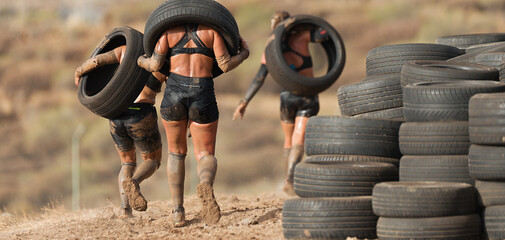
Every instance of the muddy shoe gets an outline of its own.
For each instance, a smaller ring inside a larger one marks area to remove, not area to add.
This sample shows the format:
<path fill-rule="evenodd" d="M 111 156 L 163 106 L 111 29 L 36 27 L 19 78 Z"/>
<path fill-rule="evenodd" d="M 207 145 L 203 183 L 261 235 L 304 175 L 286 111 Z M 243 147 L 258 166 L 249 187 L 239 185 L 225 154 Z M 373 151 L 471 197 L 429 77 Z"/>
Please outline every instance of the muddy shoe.
<path fill-rule="evenodd" d="M 174 223 L 174 227 L 181 227 L 185 226 L 186 223 L 185 218 L 185 211 L 183 207 L 180 207 L 174 210 L 173 209 L 172 215 Z"/>
<path fill-rule="evenodd" d="M 145 211 L 147 208 L 147 202 L 146 200 L 141 193 L 139 185 L 136 181 L 131 178 L 126 178 L 122 183 L 125 193 L 128 197 L 129 204 L 134 210 L 141 211 Z"/>
<path fill-rule="evenodd" d="M 213 191 L 213 187 L 205 183 L 201 183 L 197 185 L 197 196 L 201 199 L 202 205 L 201 216 L 206 223 L 210 224 L 214 224 L 219 221 L 221 216 L 220 212 L 220 208 L 216 201 Z"/>
<path fill-rule="evenodd" d="M 118 218 L 121 219 L 127 219 L 133 217 L 132 210 L 131 208 L 120 208 L 120 212 Z"/>
<path fill-rule="evenodd" d="M 285 181 L 283 188 L 283 191 L 290 196 L 296 196 L 296 192 L 295 194 L 293 183 L 288 181 Z"/>

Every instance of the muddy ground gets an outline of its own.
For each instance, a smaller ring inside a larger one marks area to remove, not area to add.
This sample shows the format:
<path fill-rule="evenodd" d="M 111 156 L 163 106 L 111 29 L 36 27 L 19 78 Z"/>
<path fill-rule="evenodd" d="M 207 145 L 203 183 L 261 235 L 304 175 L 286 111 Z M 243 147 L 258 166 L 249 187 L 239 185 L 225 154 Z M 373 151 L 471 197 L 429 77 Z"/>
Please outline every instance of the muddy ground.
<path fill-rule="evenodd" d="M 134 218 L 124 220 L 117 217 L 119 207 L 112 204 L 103 208 L 75 211 L 54 208 L 46 209 L 44 215 L 31 219 L 25 219 L 5 213 L 0 215 L 0 239 L 120 239 L 283 239 L 281 220 L 282 205 L 286 195 L 273 194 L 247 195 L 216 195 L 222 211 L 222 217 L 216 225 L 208 225 L 202 222 L 199 215 L 200 207 L 199 199 L 194 195 L 187 198 L 185 203 L 188 225 L 182 228 L 174 228 L 170 212 L 171 208 L 169 201 L 157 201 L 149 202 L 147 212 L 134 212 Z"/>

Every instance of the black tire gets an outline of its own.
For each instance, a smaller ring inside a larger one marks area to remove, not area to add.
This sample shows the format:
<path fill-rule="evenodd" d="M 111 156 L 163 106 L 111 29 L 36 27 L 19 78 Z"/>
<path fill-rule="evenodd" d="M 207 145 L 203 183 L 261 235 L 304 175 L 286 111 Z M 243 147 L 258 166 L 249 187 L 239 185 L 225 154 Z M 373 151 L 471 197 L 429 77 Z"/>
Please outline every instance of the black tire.
<path fill-rule="evenodd" d="M 497 181 L 491 181 L 475 180 L 475 188 L 477 189 L 478 197 L 479 202 L 481 206 L 486 207 L 505 205 L 505 182 Z"/>
<path fill-rule="evenodd" d="M 237 55 L 240 42 L 240 36 L 238 26 L 232 14 L 222 5 L 219 2 L 211 0 L 167 0 L 155 9 L 147 19 L 144 32 L 144 49 L 147 56 L 151 56 L 154 50 L 156 44 L 159 38 L 164 31 L 171 27 L 187 23 L 195 23 L 204 25 L 215 29 L 224 39 L 230 55 Z M 223 73 L 221 69 L 217 66 L 217 62 L 214 58 L 213 73 L 213 77 L 217 77 Z"/>
<path fill-rule="evenodd" d="M 495 206 L 484 209 L 483 220 L 483 227 L 485 232 L 490 240 L 500 240 L 505 239 L 505 206 Z"/>
<path fill-rule="evenodd" d="M 474 179 L 470 176 L 468 168 L 468 155 L 442 155 L 438 156 L 436 155 L 430 156 L 432 155 L 420 156 L 408 155 L 401 157 L 400 164 L 400 181 L 404 182 L 427 181 L 448 182 L 452 182 L 474 184 Z"/>
<path fill-rule="evenodd" d="M 413 43 L 411 44 L 402 44 L 382 46 L 375 48 L 368 52 L 366 59 L 366 75 L 369 76 L 380 74 L 400 73 L 404 64 L 409 61 L 418 60 L 446 60 L 464 54 L 461 50 L 455 47 L 445 45 L 437 44 Z"/>
<path fill-rule="evenodd" d="M 505 42 L 496 42 L 498 43 L 494 43 L 486 44 L 486 46 L 482 46 L 475 49 L 469 50 L 468 49 L 467 53 L 461 55 L 447 60 L 447 61 L 452 62 L 470 62 L 474 61 L 476 56 L 480 54 L 487 53 L 501 52 L 505 51 Z"/>
<path fill-rule="evenodd" d="M 505 83 L 494 81 L 482 81 L 462 80 L 455 82 L 422 82 L 406 86 L 403 91 L 404 97 L 404 116 L 407 122 L 448 121 L 468 121 L 468 102 L 473 95 L 480 93 L 505 92 Z"/>
<path fill-rule="evenodd" d="M 470 215 L 455 216 L 426 218 L 396 218 L 380 217 L 377 224 L 377 235 L 380 240 L 405 240 L 409 239 L 442 240 L 479 240 L 481 236 L 481 220 L 479 214 L 474 214 Z"/>
<path fill-rule="evenodd" d="M 488 66 L 496 69 L 499 71 L 502 64 L 505 58 L 505 52 L 496 52 L 494 53 L 484 53 L 477 55 L 473 61 L 471 61 L 472 63 L 477 64 Z"/>
<path fill-rule="evenodd" d="M 306 126 L 305 143 L 306 153 L 308 156 L 315 155 L 362 155 L 395 158 L 400 158 L 401 156 L 398 145 L 398 131 L 402 121 L 390 120 L 368 119 L 355 119 L 337 116 L 314 116 L 309 119 Z"/>
<path fill-rule="evenodd" d="M 494 93 L 492 94 L 478 94 L 472 97 L 469 102 L 469 131 L 470 143 L 475 144 L 494 145 L 505 146 L 505 129 L 503 126 L 503 119 L 505 119 L 505 93 Z"/>
<path fill-rule="evenodd" d="M 92 54 L 91 57 L 110 51 L 122 45 L 126 45 L 125 54 L 121 63 L 108 65 L 91 72 L 81 78 L 78 88 L 78 98 L 81 103 L 91 111 L 96 114 L 105 118 L 114 118 L 126 111 L 139 95 L 151 74 L 137 65 L 137 58 L 145 53 L 142 47 L 143 39 L 143 35 L 135 29 L 128 27 L 118 27 L 108 33 Z"/>
<path fill-rule="evenodd" d="M 483 65 L 467 63 L 440 61 L 412 61 L 404 64 L 401 74 L 401 83 L 402 87 L 411 84 L 422 82 L 456 81 L 467 80 L 498 80 L 499 74 L 497 69 Z"/>
<path fill-rule="evenodd" d="M 345 239 L 348 237 L 356 237 L 360 239 L 372 239 L 376 238 L 376 230 L 377 218 L 372 211 L 371 196 L 365 196 L 363 197 L 325 198 L 295 198 L 285 200 L 282 212 L 282 226 L 285 239 Z"/>
<path fill-rule="evenodd" d="M 503 62 L 502 63 L 499 68 L 499 81 L 505 82 L 505 61 Z"/>
<path fill-rule="evenodd" d="M 425 182 L 384 182 L 376 185 L 373 190 L 372 201 L 374 213 L 378 216 L 383 217 L 399 217 L 410 218 L 437 217 L 462 215 L 475 213 L 476 209 L 475 189 L 472 185 L 463 183 Z"/>
<path fill-rule="evenodd" d="M 385 119 L 394 120 L 405 121 L 403 114 L 403 107 L 397 107 L 399 108 L 394 108 L 383 110 L 376 111 L 360 114 L 359 114 L 352 116 L 352 118 L 356 118 L 375 119 Z"/>
<path fill-rule="evenodd" d="M 351 116 L 376 111 L 402 107 L 403 101 L 402 90 L 400 84 L 400 79 L 397 75 L 393 77 L 384 79 L 370 80 L 353 84 L 342 86 L 337 90 L 338 103 L 340 108 L 340 112 L 344 115 Z"/>
<path fill-rule="evenodd" d="M 496 146 L 492 146 L 478 145 L 472 144 L 470 147 L 468 158 L 469 174 L 475 179 L 482 180 L 501 181 L 505 181 L 505 147 Z"/>
<path fill-rule="evenodd" d="M 476 51 L 480 51 L 484 49 L 494 47 L 501 46 L 505 43 L 503 42 L 494 42 L 490 43 L 478 44 L 467 47 L 469 48 L 464 49 L 466 55 L 472 53 Z M 481 54 L 483 52 L 478 52 L 478 54 Z M 498 52 L 500 51 L 496 51 L 494 52 Z"/>
<path fill-rule="evenodd" d="M 299 15 L 288 18 L 278 25 L 274 30 L 265 51 L 265 55 L 268 71 L 279 85 L 288 91 L 295 94 L 309 96 L 315 95 L 327 89 L 337 80 L 341 73 L 345 64 L 346 53 L 343 41 L 338 32 L 328 23 L 323 19 L 318 17 L 306 15 Z M 287 35 L 294 27 L 305 25 L 320 27 L 327 30 L 331 40 L 321 43 L 322 46 L 325 50 L 328 60 L 328 70 L 325 76 L 318 77 L 309 77 L 299 74 L 288 66 L 284 60 L 282 44 L 284 43 Z"/>
<path fill-rule="evenodd" d="M 436 43 L 448 45 L 460 48 L 465 49 L 473 45 L 491 43 L 496 42 L 505 41 L 505 34 L 501 33 L 482 33 L 480 34 L 472 34 L 456 35 L 442 36 L 436 39 Z"/>
<path fill-rule="evenodd" d="M 343 163 L 337 164 L 325 163 L 307 163 L 303 162 L 296 165 L 294 175 L 294 189 L 296 194 L 301 197 L 335 197 L 364 196 L 371 195 L 373 187 L 376 183 L 387 181 L 397 181 L 398 177 L 398 170 L 394 165 L 386 163 L 375 163 L 371 162 L 355 163 Z"/>
<path fill-rule="evenodd" d="M 402 124 L 399 131 L 399 144 L 400 150 L 403 155 L 463 155 L 468 154 L 468 150 L 470 145 L 467 121 L 456 121 L 452 122 L 407 122 Z"/>
<path fill-rule="evenodd" d="M 390 163 L 399 168 L 400 159 L 395 158 L 381 157 L 361 155 L 313 155 L 306 158 L 303 162 L 310 163 L 332 163 L 339 164 L 337 163 L 360 162 L 373 162 Z"/>

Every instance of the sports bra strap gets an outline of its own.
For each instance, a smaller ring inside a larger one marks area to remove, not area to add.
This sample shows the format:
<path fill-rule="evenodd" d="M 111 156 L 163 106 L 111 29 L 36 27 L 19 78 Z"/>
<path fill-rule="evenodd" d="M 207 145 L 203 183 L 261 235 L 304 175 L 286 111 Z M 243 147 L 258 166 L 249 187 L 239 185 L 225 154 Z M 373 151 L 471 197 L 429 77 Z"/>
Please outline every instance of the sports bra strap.
<path fill-rule="evenodd" d="M 294 50 L 290 47 L 288 43 L 284 43 L 282 47 L 283 47 L 283 52 L 291 52 L 302 58 L 302 65 L 297 68 L 292 64 L 289 67 L 298 72 L 304 69 L 310 68 L 314 67 L 313 66 L 312 60 L 310 56 L 305 56 Z"/>
<path fill-rule="evenodd" d="M 184 26 L 185 30 L 185 34 L 176 44 L 171 50 L 170 56 L 175 56 L 181 54 L 201 54 L 207 56 L 211 58 L 215 58 L 214 51 L 210 48 L 206 47 L 202 41 L 197 34 L 198 28 L 198 24 L 186 24 Z M 197 47 L 193 48 L 188 48 L 184 47 L 191 39 Z"/>

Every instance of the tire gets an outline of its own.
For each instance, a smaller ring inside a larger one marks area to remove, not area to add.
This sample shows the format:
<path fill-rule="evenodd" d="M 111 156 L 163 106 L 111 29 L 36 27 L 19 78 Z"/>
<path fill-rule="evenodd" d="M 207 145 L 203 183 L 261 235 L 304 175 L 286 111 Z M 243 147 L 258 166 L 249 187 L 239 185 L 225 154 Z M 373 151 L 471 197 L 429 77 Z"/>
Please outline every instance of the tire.
<path fill-rule="evenodd" d="M 377 225 L 377 233 L 378 239 L 385 240 L 425 239 L 436 240 L 479 240 L 481 236 L 481 222 L 479 214 L 473 214 L 469 215 L 427 218 L 397 218 L 379 217 Z"/>
<path fill-rule="evenodd" d="M 289 239 L 345 239 L 348 237 L 356 237 L 360 239 L 376 239 L 376 231 L 377 217 L 373 214 L 372 209 L 371 196 L 363 197 L 327 198 L 295 198 L 285 200 L 282 212 L 282 225 L 284 238 Z"/>
<path fill-rule="evenodd" d="M 488 237 L 488 239 L 493 240 L 505 239 L 505 206 L 495 206 L 484 209 L 483 220 L 483 227 Z"/>
<path fill-rule="evenodd" d="M 396 75 L 395 77 L 384 79 L 370 80 L 353 84 L 342 86 L 337 90 L 338 103 L 340 108 L 340 112 L 344 115 L 349 116 L 382 110 L 401 107 L 403 102 L 402 90 L 400 84 L 400 78 Z"/>
<path fill-rule="evenodd" d="M 460 48 L 465 49 L 473 45 L 491 43 L 496 42 L 505 41 L 505 34 L 501 33 L 484 33 L 482 34 L 472 34 L 456 35 L 442 36 L 436 39 L 436 43 L 448 45 Z"/>
<path fill-rule="evenodd" d="M 362 119 L 354 119 L 345 117 L 333 116 L 314 116 L 309 119 L 306 126 L 305 143 L 305 148 L 307 156 L 316 155 L 361 155 L 394 158 L 400 158 L 401 156 L 398 145 L 398 131 L 402 122 L 394 120 Z"/>
<path fill-rule="evenodd" d="M 468 121 L 455 121 L 453 122 L 407 122 L 402 124 L 399 131 L 399 144 L 400 150 L 403 155 L 466 155 L 470 146 L 468 127 Z"/>
<path fill-rule="evenodd" d="M 474 179 L 470 176 L 468 168 L 468 155 L 445 155 L 438 156 L 434 155 L 420 156 L 406 155 L 401 158 L 400 163 L 399 174 L 401 182 L 429 181 L 444 182 L 452 182 L 474 184 Z"/>
<path fill-rule="evenodd" d="M 129 27 L 118 27 L 108 33 L 92 54 L 91 57 L 110 51 L 122 45 L 126 45 L 125 53 L 121 64 L 113 64 L 102 67 L 89 73 L 81 78 L 78 88 L 78 98 L 81 103 L 91 111 L 96 114 L 105 118 L 114 118 L 125 112 L 128 108 L 135 100 L 141 92 L 151 74 L 137 65 L 137 58 L 144 54 L 142 43 L 143 37 L 141 33 L 134 29 Z"/>
<path fill-rule="evenodd" d="M 401 83 L 402 87 L 419 82 L 431 82 L 450 81 L 473 80 L 498 80 L 499 74 L 497 69 L 487 66 L 469 63 L 452 62 L 442 61 L 413 61 L 405 64 L 401 73 Z"/>
<path fill-rule="evenodd" d="M 474 61 L 476 56 L 480 54 L 486 53 L 503 52 L 505 51 L 505 42 L 499 42 L 495 43 L 487 44 L 486 46 L 482 46 L 467 52 L 467 53 L 461 55 L 447 60 L 447 61 L 452 62 L 466 62 L 468 63 Z"/>
<path fill-rule="evenodd" d="M 373 190 L 372 199 L 373 210 L 376 215 L 382 217 L 422 218 L 423 217 L 439 217 L 471 214 L 476 212 L 476 206 L 475 191 L 473 186 L 469 184 L 461 183 L 425 182 L 384 182 L 376 185 Z"/>
<path fill-rule="evenodd" d="M 265 52 L 265 56 L 267 64 L 267 68 L 272 77 L 281 87 L 294 94 L 308 96 L 313 96 L 327 89 L 337 80 L 341 73 L 345 64 L 346 53 L 343 41 L 338 32 L 328 23 L 323 19 L 318 17 L 306 15 L 299 15 L 288 18 L 278 25 L 274 30 L 267 45 Z M 322 28 L 327 30 L 331 40 L 321 43 L 325 51 L 328 58 L 328 70 L 325 76 L 318 77 L 309 77 L 299 74 L 288 66 L 284 59 L 283 52 L 281 47 L 285 40 L 287 34 L 295 27 L 301 25 L 308 25 Z"/>
<path fill-rule="evenodd" d="M 219 2 L 211 0 L 167 0 L 155 9 L 147 19 L 144 32 L 144 49 L 147 56 L 151 56 L 154 50 L 156 44 L 161 34 L 169 28 L 179 25 L 189 23 L 195 23 L 204 25 L 215 29 L 223 38 L 230 54 L 233 56 L 238 53 L 240 42 L 240 36 L 238 26 L 232 14 L 222 5 Z M 213 69 L 213 77 L 217 77 L 223 73 L 221 69 L 217 66 L 217 62 L 214 58 Z"/>
<path fill-rule="evenodd" d="M 294 189 L 296 194 L 301 197 L 338 197 L 361 196 L 371 195 L 373 187 L 376 183 L 386 181 L 397 181 L 398 177 L 398 170 L 394 165 L 386 163 L 346 163 L 334 164 L 328 163 L 324 164 L 306 163 L 303 162 L 296 165 L 294 175 Z"/>
<path fill-rule="evenodd" d="M 310 163 L 333 163 L 333 164 L 353 162 L 372 162 L 389 163 L 399 167 L 400 159 L 395 158 L 381 157 L 361 155 L 314 155 L 306 158 L 303 162 Z"/>
<path fill-rule="evenodd" d="M 497 52 L 493 53 L 483 53 L 476 56 L 472 63 L 477 64 L 488 66 L 497 69 L 499 72 L 500 70 L 501 65 L 505 58 L 505 52 Z"/>
<path fill-rule="evenodd" d="M 505 82 L 505 61 L 500 65 L 499 70 L 499 81 Z"/>
<path fill-rule="evenodd" d="M 471 144 L 468 157 L 469 175 L 475 179 L 482 180 L 501 181 L 505 181 L 505 147 L 495 146 L 491 146 L 479 145 Z"/>
<path fill-rule="evenodd" d="M 479 204 L 484 207 L 490 207 L 494 206 L 505 205 L 505 182 L 495 181 L 491 181 L 475 180 L 475 188 L 477 189 L 477 193 Z"/>
<path fill-rule="evenodd" d="M 423 122 L 446 121 L 468 121 L 468 102 L 473 95 L 480 93 L 486 93 L 501 92 L 505 91 L 505 83 L 494 81 L 480 81 L 462 80 L 455 82 L 423 82 L 405 86 L 403 91 L 404 97 L 404 116 L 407 122 Z"/>
<path fill-rule="evenodd" d="M 392 120 L 405 121 L 403 114 L 403 107 L 398 107 L 396 108 L 392 108 L 384 110 L 380 110 L 361 114 L 359 114 L 352 116 L 352 118 L 356 118 L 375 119 L 381 119 Z"/>
<path fill-rule="evenodd" d="M 399 74 L 402 70 L 403 65 L 408 61 L 419 60 L 446 60 L 464 54 L 461 50 L 455 47 L 437 44 L 414 43 L 412 44 L 402 44 L 382 46 L 375 48 L 368 52 L 366 59 L 366 75 L 369 76 L 375 75 L 396 73 Z"/>
<path fill-rule="evenodd" d="M 505 128 L 503 127 L 505 116 L 505 93 L 495 93 L 489 94 L 478 94 L 472 97 L 469 102 L 469 131 L 470 143 L 475 144 L 492 145 L 505 146 Z"/>
<path fill-rule="evenodd" d="M 465 54 L 470 54 L 476 51 L 480 51 L 487 48 L 496 47 L 500 46 L 504 44 L 504 42 L 491 42 L 493 43 L 488 43 L 472 45 L 465 49 Z M 482 52 L 478 52 L 479 55 Z M 500 51 L 496 51 L 494 52 L 498 52 Z M 491 52 L 493 52 L 492 50 Z"/>

